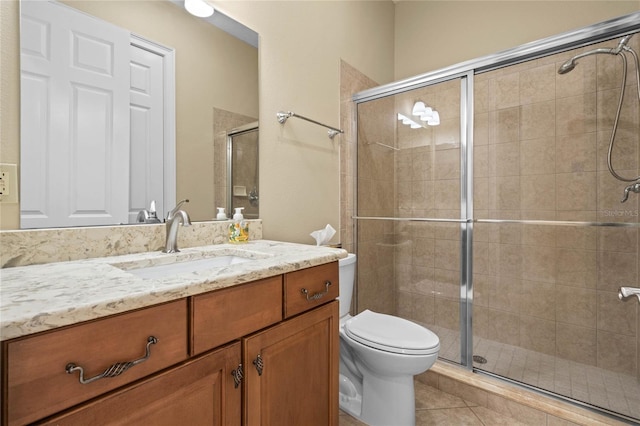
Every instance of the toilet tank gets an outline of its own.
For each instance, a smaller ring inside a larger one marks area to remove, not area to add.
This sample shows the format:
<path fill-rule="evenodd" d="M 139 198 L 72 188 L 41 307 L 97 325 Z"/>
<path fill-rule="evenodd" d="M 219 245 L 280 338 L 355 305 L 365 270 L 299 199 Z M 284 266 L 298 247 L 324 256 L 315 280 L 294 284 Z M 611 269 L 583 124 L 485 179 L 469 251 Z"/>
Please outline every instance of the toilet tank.
<path fill-rule="evenodd" d="M 356 255 L 349 252 L 347 258 L 339 259 L 339 287 L 340 295 L 338 298 L 340 306 L 340 318 L 349 313 L 352 300 L 356 263 Z"/>

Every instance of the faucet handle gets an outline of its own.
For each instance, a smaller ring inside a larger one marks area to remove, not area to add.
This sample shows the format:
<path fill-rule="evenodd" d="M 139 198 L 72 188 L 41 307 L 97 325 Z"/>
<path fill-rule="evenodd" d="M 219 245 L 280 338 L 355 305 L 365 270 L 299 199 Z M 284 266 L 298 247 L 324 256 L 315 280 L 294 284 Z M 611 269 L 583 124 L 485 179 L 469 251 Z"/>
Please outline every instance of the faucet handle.
<path fill-rule="evenodd" d="M 619 299 L 622 300 L 636 295 L 640 304 L 640 288 L 628 287 L 620 287 L 618 295 Z"/>
<path fill-rule="evenodd" d="M 622 203 L 626 202 L 628 198 L 630 192 L 639 193 L 640 193 L 640 182 L 636 182 L 627 186 L 624 190 L 624 194 L 623 198 L 620 203 Z"/>
<path fill-rule="evenodd" d="M 189 199 L 186 199 L 179 201 L 175 207 L 170 211 L 168 212 L 167 216 L 167 220 L 171 220 L 175 215 L 180 208 L 182 204 L 190 202 L 189 201 Z"/>

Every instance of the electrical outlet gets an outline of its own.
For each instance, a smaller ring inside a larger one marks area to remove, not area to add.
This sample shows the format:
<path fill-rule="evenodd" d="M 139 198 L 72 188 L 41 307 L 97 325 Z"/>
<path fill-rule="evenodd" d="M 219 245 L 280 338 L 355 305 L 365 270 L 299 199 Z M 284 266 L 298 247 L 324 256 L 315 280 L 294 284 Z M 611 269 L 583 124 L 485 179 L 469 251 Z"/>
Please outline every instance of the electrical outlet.
<path fill-rule="evenodd" d="M 17 164 L 0 164 L 0 203 L 18 203 L 18 187 Z"/>

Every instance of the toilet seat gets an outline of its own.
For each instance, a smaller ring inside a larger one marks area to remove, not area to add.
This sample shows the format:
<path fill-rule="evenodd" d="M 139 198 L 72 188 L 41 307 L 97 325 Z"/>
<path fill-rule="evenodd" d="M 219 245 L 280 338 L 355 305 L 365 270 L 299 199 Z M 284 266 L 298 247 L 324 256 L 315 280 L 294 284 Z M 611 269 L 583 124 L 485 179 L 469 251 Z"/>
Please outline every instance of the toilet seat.
<path fill-rule="evenodd" d="M 409 355 L 426 355 L 438 352 L 439 348 L 439 337 L 429 330 L 408 320 L 397 317 L 366 310 L 345 322 L 344 327 L 345 334 L 353 340 L 365 345 L 388 352 Z"/>

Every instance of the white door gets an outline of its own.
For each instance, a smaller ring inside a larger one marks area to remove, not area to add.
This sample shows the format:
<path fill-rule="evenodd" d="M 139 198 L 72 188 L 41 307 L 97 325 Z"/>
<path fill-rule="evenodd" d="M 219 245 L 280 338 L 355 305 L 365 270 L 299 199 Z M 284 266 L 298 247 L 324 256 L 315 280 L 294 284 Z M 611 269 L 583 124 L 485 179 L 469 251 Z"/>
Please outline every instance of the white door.
<path fill-rule="evenodd" d="M 158 218 L 162 220 L 164 213 L 164 136 L 164 56 L 132 43 L 131 48 L 130 77 L 130 165 L 129 223 L 135 223 L 139 211 L 149 207 L 151 201 L 155 201 Z"/>
<path fill-rule="evenodd" d="M 21 8 L 21 224 L 22 228 L 76 226 L 126 223 L 129 197 L 129 51 L 130 37 L 127 31 L 54 2 L 34 1 L 21 1 Z"/>

